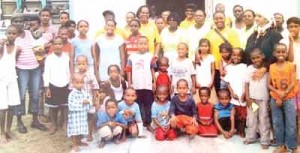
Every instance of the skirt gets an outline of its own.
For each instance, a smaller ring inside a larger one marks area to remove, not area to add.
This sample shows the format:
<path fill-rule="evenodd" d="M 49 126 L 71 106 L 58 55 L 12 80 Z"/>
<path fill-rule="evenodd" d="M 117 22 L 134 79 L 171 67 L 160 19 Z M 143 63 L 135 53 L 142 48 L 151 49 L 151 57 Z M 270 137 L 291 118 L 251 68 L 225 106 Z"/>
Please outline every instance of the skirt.
<path fill-rule="evenodd" d="M 49 98 L 46 97 L 46 104 L 45 104 L 46 106 L 55 108 L 58 107 L 67 107 L 68 103 L 68 97 L 70 90 L 68 89 L 68 85 L 67 85 L 63 87 L 57 87 L 51 84 L 49 84 L 49 88 L 51 93 L 51 97 Z"/>

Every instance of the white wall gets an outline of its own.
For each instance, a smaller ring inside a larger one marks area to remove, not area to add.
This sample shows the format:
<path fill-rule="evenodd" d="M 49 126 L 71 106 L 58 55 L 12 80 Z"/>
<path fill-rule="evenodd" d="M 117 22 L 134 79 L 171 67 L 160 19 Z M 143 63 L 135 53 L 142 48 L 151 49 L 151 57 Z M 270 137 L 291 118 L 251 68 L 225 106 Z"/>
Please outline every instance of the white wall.
<path fill-rule="evenodd" d="M 138 7 L 146 4 L 146 0 L 70 0 L 70 11 L 71 19 L 75 20 L 76 22 L 82 19 L 83 19 L 87 20 L 90 24 L 90 28 L 89 35 L 93 37 L 94 37 L 96 31 L 102 27 L 104 26 L 104 19 L 102 15 L 102 12 L 106 10 L 111 10 L 115 13 L 118 26 L 119 27 L 124 27 L 126 23 L 125 18 L 125 14 L 129 11 L 131 11 L 136 12 Z"/>
<path fill-rule="evenodd" d="M 255 12 L 259 12 L 266 15 L 271 16 L 276 12 L 282 13 L 285 17 L 285 19 L 286 19 L 292 16 L 299 16 L 299 0 L 213 0 L 213 4 L 214 8 L 217 3 L 221 3 L 225 4 L 226 14 L 228 16 L 232 16 L 233 18 L 233 14 L 232 10 L 233 6 L 238 4 L 244 7 L 244 11 L 246 9 L 251 9 L 255 11 Z"/>

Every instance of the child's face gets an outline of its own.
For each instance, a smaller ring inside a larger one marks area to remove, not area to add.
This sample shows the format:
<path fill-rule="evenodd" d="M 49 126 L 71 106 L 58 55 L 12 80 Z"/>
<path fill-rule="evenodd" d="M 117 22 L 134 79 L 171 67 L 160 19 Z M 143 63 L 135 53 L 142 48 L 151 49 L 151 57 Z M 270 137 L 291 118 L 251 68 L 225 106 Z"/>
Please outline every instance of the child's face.
<path fill-rule="evenodd" d="M 69 29 L 61 29 L 58 34 L 60 36 L 63 38 L 63 43 L 66 43 L 68 41 L 69 35 Z"/>
<path fill-rule="evenodd" d="M 137 44 L 138 50 L 139 48 L 140 53 L 144 53 L 148 51 L 148 40 L 145 38 L 139 38 Z"/>
<path fill-rule="evenodd" d="M 51 14 L 47 11 L 43 11 L 43 13 L 42 11 L 40 17 L 41 23 L 48 24 L 51 18 Z"/>
<path fill-rule="evenodd" d="M 72 33 L 74 33 L 76 29 L 76 24 L 71 24 L 69 28 L 69 32 Z"/>
<path fill-rule="evenodd" d="M 224 49 L 222 49 L 220 53 L 222 58 L 222 59 L 227 60 L 231 59 L 230 58 L 230 54 L 228 50 Z"/>
<path fill-rule="evenodd" d="M 114 117 L 116 114 L 118 109 L 116 103 L 114 102 L 109 102 L 108 100 L 107 104 L 106 109 L 107 114 L 111 117 Z"/>
<path fill-rule="evenodd" d="M 177 48 L 178 50 L 178 57 L 181 58 L 186 58 L 186 57 L 188 50 L 187 46 L 184 44 L 179 44 Z"/>
<path fill-rule="evenodd" d="M 200 49 L 199 52 L 201 54 L 208 54 L 209 52 L 209 48 L 210 50 L 208 43 L 204 42 L 200 44 L 199 49 Z"/>
<path fill-rule="evenodd" d="M 15 18 L 13 21 L 12 19 L 12 24 L 16 26 L 21 29 L 24 27 L 24 22 L 25 24 L 24 18 L 20 17 Z"/>
<path fill-rule="evenodd" d="M 38 21 L 30 21 L 29 23 L 30 27 L 30 31 L 34 32 L 35 31 L 39 29 L 40 27 L 40 25 Z"/>
<path fill-rule="evenodd" d="M 233 64 L 239 64 L 240 63 L 242 58 L 241 55 L 240 50 L 236 49 L 233 49 L 231 57 L 231 60 Z"/>
<path fill-rule="evenodd" d="M 230 93 L 220 93 L 218 98 L 220 103 L 224 106 L 227 106 L 230 102 L 230 98 L 228 94 Z"/>
<path fill-rule="evenodd" d="M 156 97 L 157 95 L 157 100 L 160 102 L 166 102 L 168 97 L 168 89 L 166 88 L 160 88 L 158 89 L 156 95 L 157 93 Z"/>
<path fill-rule="evenodd" d="M 130 22 L 134 19 L 134 14 L 130 13 L 127 13 L 126 16 L 126 21 L 129 26 Z"/>
<path fill-rule="evenodd" d="M 276 57 L 277 61 L 280 61 L 281 62 L 286 60 L 287 56 L 287 51 L 286 47 L 282 45 L 279 45 L 275 48 L 274 55 Z"/>
<path fill-rule="evenodd" d="M 54 53 L 58 55 L 60 55 L 62 52 L 63 44 L 63 40 L 61 39 L 54 39 L 53 42 Z"/>
<path fill-rule="evenodd" d="M 261 53 L 257 52 L 255 52 L 251 54 L 251 60 L 254 66 L 254 67 L 259 68 L 261 67 L 263 63 L 264 57 Z"/>
<path fill-rule="evenodd" d="M 65 25 L 68 20 L 69 22 L 69 18 L 67 14 L 61 14 L 60 17 L 60 23 L 61 25 Z"/>
<path fill-rule="evenodd" d="M 133 90 L 127 90 L 126 92 L 125 90 L 124 99 L 125 103 L 128 105 L 132 105 L 135 101 L 137 97 L 136 92 Z"/>
<path fill-rule="evenodd" d="M 7 40 L 10 42 L 14 42 L 15 40 L 18 36 L 18 29 L 14 27 L 9 27 L 11 28 L 8 28 L 6 32 Z"/>
<path fill-rule="evenodd" d="M 134 34 L 138 33 L 139 27 L 140 29 L 139 23 L 137 21 L 134 21 L 130 22 L 130 29 L 132 34 Z"/>
<path fill-rule="evenodd" d="M 168 16 L 170 15 L 170 11 L 164 11 L 163 13 L 162 11 L 162 16 L 165 22 L 166 21 L 167 21 Z"/>
<path fill-rule="evenodd" d="M 107 21 L 105 28 L 106 29 L 106 33 L 109 34 L 113 34 L 115 29 L 115 23 L 112 21 Z"/>
<path fill-rule="evenodd" d="M 160 62 L 159 67 L 160 71 L 165 72 L 166 72 L 169 66 L 168 61 L 167 59 L 161 59 Z"/>
<path fill-rule="evenodd" d="M 188 92 L 188 86 L 187 82 L 183 81 L 180 81 L 177 85 L 177 87 L 178 95 L 182 97 L 186 96 Z"/>
<path fill-rule="evenodd" d="M 202 103 L 208 103 L 209 96 L 210 96 L 208 91 L 206 90 L 200 90 L 199 96 Z"/>
<path fill-rule="evenodd" d="M 80 78 L 73 79 L 73 82 L 72 83 L 75 88 L 79 90 L 82 89 L 84 82 L 83 78 L 84 77 Z"/>
<path fill-rule="evenodd" d="M 81 35 L 82 34 L 86 35 L 88 31 L 89 27 L 89 25 L 85 22 L 80 22 L 78 25 L 78 31 Z"/>
<path fill-rule="evenodd" d="M 289 31 L 290 34 L 294 37 L 298 36 L 300 31 L 300 25 L 295 23 L 290 23 L 287 27 Z"/>
<path fill-rule="evenodd" d="M 76 61 L 78 70 L 80 71 L 78 72 L 86 72 L 87 70 L 87 62 L 86 58 L 82 57 L 78 57 Z"/>
<path fill-rule="evenodd" d="M 120 74 L 120 73 L 118 69 L 119 68 L 114 67 L 116 66 L 111 66 L 113 67 L 110 67 L 109 71 L 109 75 L 111 79 L 116 80 L 119 78 Z"/>

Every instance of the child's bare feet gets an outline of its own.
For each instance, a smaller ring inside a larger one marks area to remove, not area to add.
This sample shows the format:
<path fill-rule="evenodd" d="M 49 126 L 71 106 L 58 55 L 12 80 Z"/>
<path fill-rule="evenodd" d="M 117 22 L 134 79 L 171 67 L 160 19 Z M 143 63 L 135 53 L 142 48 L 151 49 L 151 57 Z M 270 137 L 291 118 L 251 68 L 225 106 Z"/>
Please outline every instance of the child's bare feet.
<path fill-rule="evenodd" d="M 279 146 L 272 152 L 275 153 L 283 153 L 287 152 L 287 150 L 285 146 Z"/>
<path fill-rule="evenodd" d="M 78 145 L 81 146 L 88 146 L 88 143 L 87 143 L 80 141 L 79 141 Z"/>
<path fill-rule="evenodd" d="M 16 135 L 10 131 L 11 132 L 6 132 L 6 137 L 10 139 L 14 139 L 13 140 L 17 139 Z"/>
<path fill-rule="evenodd" d="M 53 126 L 49 128 L 49 134 L 52 135 L 56 133 L 57 129 L 55 126 Z"/>
<path fill-rule="evenodd" d="M 191 134 L 193 135 L 189 135 L 189 139 L 192 140 L 190 139 L 194 139 L 195 135 L 196 134 Z"/>
<path fill-rule="evenodd" d="M 8 143 L 7 139 L 5 134 L 1 134 L 0 139 L 0 144 L 4 144 Z"/>
<path fill-rule="evenodd" d="M 77 146 L 73 146 L 73 148 L 72 148 L 74 152 L 78 152 L 79 151 L 79 147 L 76 145 Z"/>
<path fill-rule="evenodd" d="M 255 141 L 244 140 L 243 143 L 245 145 L 247 145 L 255 143 Z"/>
<path fill-rule="evenodd" d="M 100 144 L 98 146 L 99 148 L 103 148 L 105 146 L 106 142 L 105 140 L 101 139 Z"/>
<path fill-rule="evenodd" d="M 93 139 L 92 135 L 88 135 L 87 137 L 87 141 L 90 142 L 93 140 Z"/>
<path fill-rule="evenodd" d="M 261 144 L 262 149 L 264 150 L 268 150 L 269 149 L 269 145 Z"/>

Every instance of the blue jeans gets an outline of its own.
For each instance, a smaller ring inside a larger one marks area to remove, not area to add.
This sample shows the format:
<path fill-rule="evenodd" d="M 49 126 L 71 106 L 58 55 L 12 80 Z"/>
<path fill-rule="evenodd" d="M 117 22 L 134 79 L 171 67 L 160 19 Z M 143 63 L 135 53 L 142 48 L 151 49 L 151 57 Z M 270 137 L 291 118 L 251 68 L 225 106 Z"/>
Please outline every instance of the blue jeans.
<path fill-rule="evenodd" d="M 271 107 L 274 130 L 275 130 L 276 141 L 278 145 L 284 145 L 290 149 L 295 149 L 297 146 L 297 138 L 296 119 L 296 114 L 294 100 L 290 99 L 283 101 L 283 106 L 281 107 L 277 107 L 275 101 L 275 99 L 271 98 Z"/>
<path fill-rule="evenodd" d="M 28 112 L 33 114 L 37 114 L 39 111 L 39 87 L 41 80 L 41 71 L 40 67 L 38 67 L 34 69 L 21 69 L 17 68 L 18 82 L 19 87 L 19 91 L 21 103 L 20 105 L 14 107 L 14 114 L 19 116 L 20 115 L 24 115 L 26 114 L 25 105 L 25 101 L 26 91 L 28 88 L 29 98 L 29 108 Z"/>

